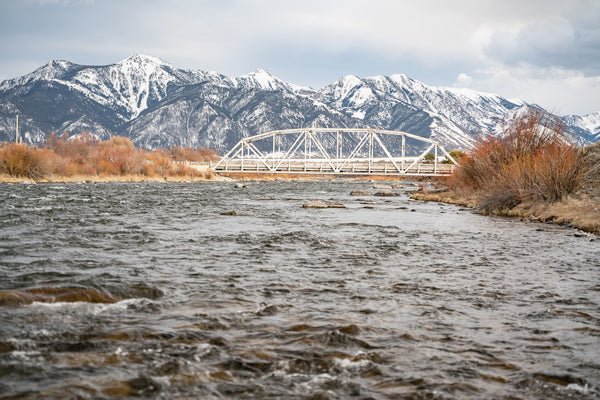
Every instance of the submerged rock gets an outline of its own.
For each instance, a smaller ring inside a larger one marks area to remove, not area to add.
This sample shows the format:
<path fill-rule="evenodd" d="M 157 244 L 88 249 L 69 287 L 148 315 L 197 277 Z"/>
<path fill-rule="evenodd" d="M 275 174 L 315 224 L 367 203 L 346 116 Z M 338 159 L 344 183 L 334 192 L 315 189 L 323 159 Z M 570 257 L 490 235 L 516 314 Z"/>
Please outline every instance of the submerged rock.
<path fill-rule="evenodd" d="M 34 302 L 49 303 L 64 302 L 113 303 L 123 299 L 119 296 L 93 288 L 73 287 L 35 287 L 37 288 L 18 290 L 0 290 L 0 306 L 13 306 L 30 304 Z"/>
<path fill-rule="evenodd" d="M 312 200 L 305 202 L 302 207 L 305 208 L 328 208 L 329 206 L 324 201 L 318 200 Z"/>
<path fill-rule="evenodd" d="M 127 381 L 131 394 L 137 396 L 144 396 L 152 394 L 156 394 L 162 390 L 162 385 L 157 381 L 149 377 L 145 376 L 141 376 Z"/>
<path fill-rule="evenodd" d="M 231 216 L 238 216 L 240 215 L 237 211 L 233 210 L 234 211 L 224 212 L 220 213 L 220 215 Z"/>
<path fill-rule="evenodd" d="M 305 208 L 345 208 L 347 207 L 343 204 L 338 202 L 332 201 L 327 201 L 327 202 L 320 200 L 311 200 L 306 202 L 305 202 L 302 207 Z"/>
<path fill-rule="evenodd" d="M 388 184 L 374 184 L 373 187 L 375 189 L 392 189 L 392 186 Z"/>
<path fill-rule="evenodd" d="M 344 204 L 337 202 L 333 201 L 329 201 L 326 203 L 328 208 L 346 208 Z"/>
<path fill-rule="evenodd" d="M 374 192 L 374 196 L 386 197 L 390 197 L 397 196 L 397 194 L 396 194 L 390 190 L 381 190 L 375 193 Z"/>

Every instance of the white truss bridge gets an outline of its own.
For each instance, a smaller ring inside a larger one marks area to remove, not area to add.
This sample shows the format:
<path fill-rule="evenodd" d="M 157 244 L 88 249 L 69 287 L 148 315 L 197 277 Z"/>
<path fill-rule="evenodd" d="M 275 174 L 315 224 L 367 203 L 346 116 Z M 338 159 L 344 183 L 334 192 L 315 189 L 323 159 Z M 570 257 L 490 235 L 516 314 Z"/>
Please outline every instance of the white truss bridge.
<path fill-rule="evenodd" d="M 420 176 L 445 176 L 452 172 L 457 163 L 445 149 L 436 141 L 405 132 L 373 129 L 319 128 L 307 128 L 272 131 L 241 139 L 213 168 L 216 172 L 241 173 L 308 174 L 331 175 L 397 175 Z M 415 148 L 426 149 L 409 156 L 407 150 Z"/>

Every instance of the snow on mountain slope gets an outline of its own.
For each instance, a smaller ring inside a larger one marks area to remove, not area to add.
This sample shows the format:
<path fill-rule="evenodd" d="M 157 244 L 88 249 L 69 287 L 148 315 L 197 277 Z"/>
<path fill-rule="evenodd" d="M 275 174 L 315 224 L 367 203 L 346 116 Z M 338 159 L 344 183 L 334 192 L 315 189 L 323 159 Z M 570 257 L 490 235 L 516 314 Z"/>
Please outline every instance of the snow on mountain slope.
<path fill-rule="evenodd" d="M 566 125 L 578 128 L 580 129 L 588 135 L 591 136 L 591 140 L 596 141 L 600 141 L 600 111 L 594 113 L 581 116 L 576 115 L 572 115 L 564 117 L 563 119 Z"/>
<path fill-rule="evenodd" d="M 5 92 L 13 88 L 26 86 L 39 81 L 61 80 L 64 79 L 75 71 L 86 67 L 61 60 L 54 60 L 49 62 L 45 65 L 26 75 L 12 79 L 6 80 L 0 83 L 0 93 Z"/>
<path fill-rule="evenodd" d="M 352 119 L 340 112 L 332 109 L 305 96 L 296 95 L 286 90 L 258 90 L 253 83 L 244 88 L 229 86 L 210 81 L 179 88 L 168 97 L 143 113 L 124 128 L 137 145 L 141 147 L 156 147 L 158 142 L 168 146 L 177 145 L 200 146 L 218 148 L 225 151 L 234 145 L 241 138 L 271 130 L 315 126 L 346 126 L 352 123 Z"/>
<path fill-rule="evenodd" d="M 72 79 L 73 84 L 80 90 L 86 93 L 100 104 L 117 106 L 124 120 L 130 120 L 139 116 L 141 112 L 147 109 L 149 105 L 158 102 L 168 95 L 169 85 L 180 85 L 196 83 L 207 78 L 204 74 L 190 72 L 177 69 L 171 65 L 157 58 L 143 55 L 134 55 L 114 65 L 96 68 L 87 68 L 78 72 Z"/>
<path fill-rule="evenodd" d="M 305 87 L 286 82 L 274 76 L 267 71 L 259 68 L 252 72 L 236 78 L 231 78 L 231 82 L 235 88 L 250 88 L 260 90 L 272 91 L 281 90 L 286 91 L 293 94 L 306 95 L 314 93 L 315 91 L 309 87 Z"/>
<path fill-rule="evenodd" d="M 345 76 L 318 91 L 283 81 L 262 69 L 237 77 L 228 77 L 215 72 L 191 71 L 179 69 L 155 57 L 135 54 L 113 65 L 101 66 L 83 66 L 64 61 L 52 61 L 29 74 L 0 83 L 0 140 L 11 141 L 14 137 L 14 123 L 16 115 L 20 116 L 22 134 L 30 144 L 40 144 L 49 132 L 65 130 L 74 135 L 87 130 L 103 139 L 115 135 L 126 135 L 139 145 L 148 148 L 176 145 L 215 147 L 225 151 L 242 137 L 276 129 L 329 126 L 350 127 L 370 127 L 404 131 L 438 140 L 448 149 L 469 147 L 481 133 L 499 134 L 513 117 L 533 106 L 518 100 L 509 100 L 497 95 L 456 88 L 432 87 L 401 74 L 362 78 L 352 75 Z M 575 143 L 583 144 L 600 140 L 600 112 L 586 116 L 569 116 L 563 118 Z"/>
<path fill-rule="evenodd" d="M 431 118 L 428 128 L 430 136 L 451 147 L 469 147 L 473 142 L 473 138 L 483 132 L 493 131 L 510 110 L 527 106 L 524 102 L 513 102 L 496 95 L 477 92 L 470 90 L 428 86 L 405 75 L 398 74 L 389 76 L 373 76 L 362 79 L 351 75 L 342 78 L 318 92 L 316 98 L 372 125 L 390 129 L 419 130 L 416 126 L 407 125 L 405 115 L 412 114 L 416 109 L 424 112 Z M 428 130 L 421 127 L 420 132 Z"/>
<path fill-rule="evenodd" d="M 115 109 L 122 120 L 127 121 L 135 118 L 151 104 L 161 100 L 166 96 L 170 85 L 183 85 L 196 83 L 216 76 L 205 73 L 180 70 L 165 62 L 155 57 L 140 55 L 134 55 L 115 64 L 106 66 L 82 66 L 63 61 L 52 61 L 32 73 L 19 78 L 3 82 L 0 86 L 0 92 L 5 92 L 15 87 L 24 87 L 40 81 L 45 82 L 51 81 L 81 93 L 95 102 Z"/>

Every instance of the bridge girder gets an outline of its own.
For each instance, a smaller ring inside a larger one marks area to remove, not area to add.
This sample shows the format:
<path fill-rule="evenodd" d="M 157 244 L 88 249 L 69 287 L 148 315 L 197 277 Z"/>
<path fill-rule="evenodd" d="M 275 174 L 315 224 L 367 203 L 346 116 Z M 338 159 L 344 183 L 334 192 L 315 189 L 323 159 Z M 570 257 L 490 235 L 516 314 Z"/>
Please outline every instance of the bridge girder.
<path fill-rule="evenodd" d="M 444 147 L 434 140 L 406 132 L 366 128 L 306 128 L 298 129 L 274 130 L 242 139 L 212 168 L 216 171 L 233 172 L 285 173 L 310 173 L 344 175 L 376 174 L 393 175 L 427 175 L 431 176 L 448 175 L 457 163 Z M 425 143 L 428 148 L 416 156 L 406 157 L 406 138 Z M 381 135 L 401 137 L 401 155 L 394 156 L 382 140 Z M 326 134 L 335 135 L 335 155 L 329 153 L 322 139 Z M 354 144 L 346 157 L 343 153 L 344 135 L 353 135 Z M 256 142 L 267 141 L 270 137 L 272 153 L 266 154 L 257 147 Z M 291 145 L 282 156 L 281 147 L 282 137 L 291 136 L 293 140 Z M 439 151 L 451 162 L 450 166 L 438 162 Z M 434 163 L 422 163 L 423 159 L 434 150 Z M 378 147 L 385 157 L 374 157 L 374 150 Z M 313 144 L 321 158 L 313 158 Z M 299 150 L 304 157 L 294 157 Z M 360 156 L 361 152 L 366 150 L 367 155 Z"/>

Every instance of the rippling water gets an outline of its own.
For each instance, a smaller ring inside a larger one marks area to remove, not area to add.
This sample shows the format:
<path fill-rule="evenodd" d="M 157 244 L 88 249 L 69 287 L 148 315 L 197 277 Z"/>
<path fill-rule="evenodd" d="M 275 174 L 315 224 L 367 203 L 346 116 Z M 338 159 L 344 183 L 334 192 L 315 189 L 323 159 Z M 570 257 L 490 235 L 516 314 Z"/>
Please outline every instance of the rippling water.
<path fill-rule="evenodd" d="M 150 398 L 347 399 L 600 399 L 600 241 L 572 229 L 476 215 L 455 206 L 409 201 L 410 182 L 396 197 L 350 196 L 351 189 L 374 190 L 369 182 L 273 182 L 251 183 L 243 190 L 230 183 L 169 183 L 0 185 L 0 398 L 115 398 L 129 396 Z M 308 199 L 334 200 L 347 205 L 345 209 L 306 209 L 301 206 Z"/>

